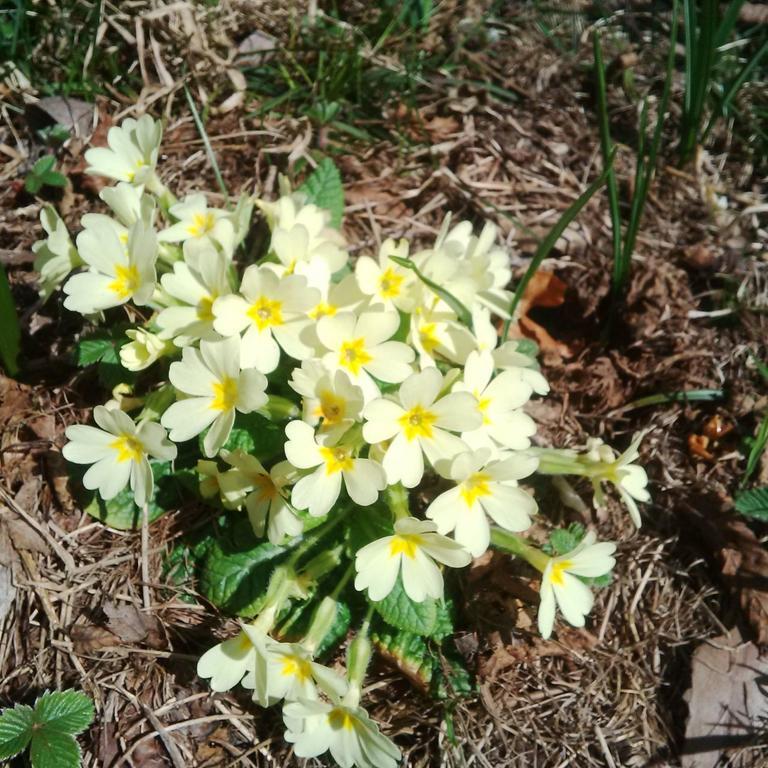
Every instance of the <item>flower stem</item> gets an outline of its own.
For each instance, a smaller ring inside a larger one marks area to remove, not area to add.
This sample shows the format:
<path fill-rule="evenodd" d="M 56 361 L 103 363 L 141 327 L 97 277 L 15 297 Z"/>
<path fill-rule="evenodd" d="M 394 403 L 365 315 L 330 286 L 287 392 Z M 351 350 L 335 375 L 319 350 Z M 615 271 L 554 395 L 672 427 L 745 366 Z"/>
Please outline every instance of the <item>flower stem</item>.
<path fill-rule="evenodd" d="M 495 526 L 491 527 L 491 543 L 497 548 L 519 557 L 523 559 L 542 573 L 544 571 L 550 559 L 547 555 L 536 548 L 530 545 L 521 537 Z"/>
<path fill-rule="evenodd" d="M 409 499 L 408 490 L 400 483 L 388 486 L 384 493 L 384 498 L 388 507 L 394 516 L 395 520 L 410 516 Z"/>

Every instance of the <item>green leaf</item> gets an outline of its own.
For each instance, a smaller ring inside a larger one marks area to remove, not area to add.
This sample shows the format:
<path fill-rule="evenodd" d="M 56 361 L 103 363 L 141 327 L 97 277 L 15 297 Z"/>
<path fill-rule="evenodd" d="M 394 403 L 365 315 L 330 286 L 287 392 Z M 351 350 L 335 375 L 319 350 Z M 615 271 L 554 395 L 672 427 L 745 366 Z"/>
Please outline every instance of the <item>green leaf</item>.
<path fill-rule="evenodd" d="M 35 163 L 32 169 L 32 174 L 39 177 L 43 177 L 54 168 L 56 160 L 54 156 L 50 155 L 46 155 L 38 159 Z"/>
<path fill-rule="evenodd" d="M 331 225 L 338 229 L 341 225 L 344 208 L 344 193 L 341 178 L 337 168 L 331 159 L 326 157 L 318 165 L 314 171 L 298 189 L 307 194 L 307 201 L 331 212 Z"/>
<path fill-rule="evenodd" d="M 285 439 L 284 427 L 280 424 L 270 421 L 258 413 L 242 414 L 238 412 L 236 416 L 235 423 L 223 449 L 230 451 L 238 449 L 256 457 L 263 462 L 267 462 L 282 452 Z M 200 435 L 201 452 L 204 435 Z"/>
<path fill-rule="evenodd" d="M 380 601 L 371 601 L 377 611 L 386 622 L 397 629 L 425 636 L 430 636 L 439 631 L 443 631 L 445 627 L 444 618 L 440 616 L 438 601 L 428 598 L 421 602 L 415 602 L 407 595 L 403 587 L 401 576 L 399 575 L 394 587 L 387 597 Z"/>
<path fill-rule="evenodd" d="M 4 267 L 0 263 L 0 358 L 9 376 L 15 376 L 18 372 L 17 362 L 20 343 L 20 330 L 17 313 Z"/>
<path fill-rule="evenodd" d="M 31 175 L 26 177 L 24 185 L 26 191 L 31 194 L 37 194 L 41 188 L 43 183 L 41 178 L 35 175 Z"/>
<path fill-rule="evenodd" d="M 63 174 L 53 171 L 45 174 L 42 178 L 43 185 L 54 187 L 65 187 L 67 183 L 67 178 Z"/>
<path fill-rule="evenodd" d="M 526 338 L 515 339 L 515 350 L 519 353 L 535 359 L 539 356 L 539 346 L 534 340 Z"/>
<path fill-rule="evenodd" d="M 74 737 L 66 733 L 44 727 L 34 731 L 31 743 L 30 754 L 32 768 L 78 768 L 81 763 L 81 753 L 80 748 Z"/>
<path fill-rule="evenodd" d="M 354 510 L 347 519 L 346 529 L 347 541 L 347 550 L 350 557 L 354 557 L 359 549 L 373 541 L 393 534 L 392 512 L 383 503 L 377 502 L 370 506 Z"/>
<path fill-rule="evenodd" d="M 288 550 L 284 547 L 275 546 L 268 542 L 257 543 L 246 517 L 227 535 L 213 542 L 207 552 L 199 571 L 198 589 L 209 601 L 227 613 L 245 617 L 252 617 L 260 610 L 266 595 L 266 591 L 271 573 L 282 557 Z"/>
<path fill-rule="evenodd" d="M 742 492 L 735 500 L 735 507 L 738 512 L 746 517 L 764 522 L 768 522 L 768 487 L 762 487 Z"/>
<path fill-rule="evenodd" d="M 105 501 L 96 493 L 84 509 L 87 513 L 109 527 L 119 530 L 138 530 L 142 524 L 142 511 L 135 503 L 133 493 L 127 486 L 113 499 Z M 183 490 L 187 485 L 187 471 L 173 473 L 171 463 L 150 460 L 155 484 L 155 488 L 152 499 L 148 502 L 148 520 L 150 524 L 162 517 L 166 512 L 179 506 L 184 497 Z"/>
<path fill-rule="evenodd" d="M 583 538 L 585 534 L 585 530 L 584 526 L 578 523 L 573 523 L 566 529 L 555 529 L 550 535 L 549 543 L 541 549 L 548 554 L 559 556 L 566 554 L 575 548 Z"/>
<path fill-rule="evenodd" d="M 32 708 L 27 705 L 18 704 L 13 708 L 5 709 L 0 716 L 0 760 L 9 759 L 25 749 L 31 738 L 34 721 L 34 714 Z"/>
<path fill-rule="evenodd" d="M 386 659 L 396 665 L 400 671 L 420 687 L 429 688 L 436 670 L 436 665 L 426 641 L 421 635 L 403 631 L 397 632 L 376 632 L 372 634 L 372 640 L 378 652 Z"/>
<path fill-rule="evenodd" d="M 70 690 L 61 692 L 51 692 L 43 694 L 37 701 L 35 705 L 35 718 L 38 723 L 44 724 L 46 729 L 54 729 L 61 732 L 74 735 L 83 731 L 91 724 L 94 718 L 94 707 L 89 697 L 79 691 Z"/>
<path fill-rule="evenodd" d="M 85 367 L 94 364 L 103 360 L 110 363 L 119 361 L 119 354 L 117 350 L 118 345 L 116 339 L 110 336 L 94 335 L 80 340 L 75 347 L 75 356 L 76 364 L 80 367 Z"/>

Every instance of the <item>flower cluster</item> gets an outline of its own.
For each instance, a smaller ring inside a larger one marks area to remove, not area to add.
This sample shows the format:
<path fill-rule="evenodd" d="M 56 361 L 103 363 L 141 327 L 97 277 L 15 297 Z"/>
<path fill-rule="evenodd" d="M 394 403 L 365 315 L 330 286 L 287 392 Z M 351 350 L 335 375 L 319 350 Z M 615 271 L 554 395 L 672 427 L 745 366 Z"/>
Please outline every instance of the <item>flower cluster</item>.
<path fill-rule="evenodd" d="M 584 455 L 532 447 L 537 425 L 525 411 L 526 402 L 549 388 L 527 346 L 498 336 L 511 301 L 509 258 L 490 222 L 476 235 L 470 222 L 446 223 L 432 244 L 418 251 L 408 240 L 385 240 L 376 253 L 350 261 L 345 241 L 331 225 L 331 214 L 297 191 L 270 202 L 243 197 L 232 210 L 210 207 L 203 193 L 176 200 L 157 176 L 161 125 L 146 116 L 109 130 L 109 147 L 87 152 L 89 171 L 118 181 L 100 194 L 111 213 L 85 215 L 74 245 L 60 219 L 49 209 L 42 216 L 48 238 L 36 246 L 45 296 L 63 282 L 64 306 L 97 321 L 128 302 L 141 309 L 129 315 L 149 319 L 128 331 L 119 358 L 126 369 L 154 374 L 154 391 L 168 394 L 164 409 L 144 408 L 136 422 L 114 401 L 93 411 L 97 427 L 70 426 L 63 454 L 72 462 L 91 465 L 82 482 L 108 500 L 129 484 L 138 505 L 145 505 L 153 493 L 152 459 L 173 461 L 179 444 L 199 437 L 203 458 L 197 463 L 201 495 L 227 510 L 244 510 L 255 534 L 294 553 L 271 585 L 258 619 L 201 657 L 198 671 L 218 692 L 242 683 L 263 707 L 283 700 L 287 738 L 300 758 L 329 752 L 341 766 L 394 766 L 400 754 L 358 704 L 370 650 L 367 635 L 372 610 L 397 592 L 414 603 L 443 599 L 445 571 L 462 568 L 500 541 L 542 573 L 539 630 L 548 637 L 553 628 L 556 604 L 569 623 L 582 626 L 594 600 L 585 580 L 611 571 L 614 544 L 597 544 L 591 531 L 572 552 L 549 557 L 517 536 L 529 528 L 538 508 L 532 493 L 519 484 L 534 473 L 589 475 L 602 501 L 601 480 L 614 483 L 639 524 L 636 501 L 648 499 L 635 445 L 620 459 L 607 447 L 590 444 Z M 299 564 L 329 527 L 365 515 L 383 519 L 389 529 L 358 543 L 334 595 L 321 601 L 301 642 L 281 642 L 275 629 L 288 604 L 324 594 L 317 584 L 341 561 L 328 558 L 322 568 Z M 347 577 L 372 607 L 351 647 L 348 676 L 340 676 L 314 660 Z M 228 443 L 233 427 L 248 413 L 279 424 L 285 435 L 281 450 L 260 458 Z M 247 258 L 244 243 L 257 209 L 270 229 L 269 243 L 258 261 Z"/>

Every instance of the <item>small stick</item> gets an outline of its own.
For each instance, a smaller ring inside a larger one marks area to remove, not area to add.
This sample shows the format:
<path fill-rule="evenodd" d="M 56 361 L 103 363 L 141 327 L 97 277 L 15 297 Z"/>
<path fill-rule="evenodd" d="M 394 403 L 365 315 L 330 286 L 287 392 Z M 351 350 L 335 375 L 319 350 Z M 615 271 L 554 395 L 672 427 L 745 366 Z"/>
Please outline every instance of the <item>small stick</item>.
<path fill-rule="evenodd" d="M 148 504 L 145 503 L 142 510 L 141 553 L 142 561 L 141 565 L 142 575 L 142 589 L 144 608 L 149 611 L 151 604 L 151 600 L 149 584 L 149 533 L 148 510 Z"/>

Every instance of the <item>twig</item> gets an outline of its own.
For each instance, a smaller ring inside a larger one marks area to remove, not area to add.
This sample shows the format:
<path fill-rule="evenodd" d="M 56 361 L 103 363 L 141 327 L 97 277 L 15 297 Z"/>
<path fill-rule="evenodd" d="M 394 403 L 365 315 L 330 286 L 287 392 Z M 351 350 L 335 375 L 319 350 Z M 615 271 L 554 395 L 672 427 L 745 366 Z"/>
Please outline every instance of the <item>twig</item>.
<path fill-rule="evenodd" d="M 148 611 L 151 607 L 151 603 L 149 571 L 149 532 L 148 509 L 148 503 L 144 503 L 142 510 L 141 551 L 141 555 L 142 561 L 141 565 L 142 577 L 142 591 L 144 607 Z"/>

